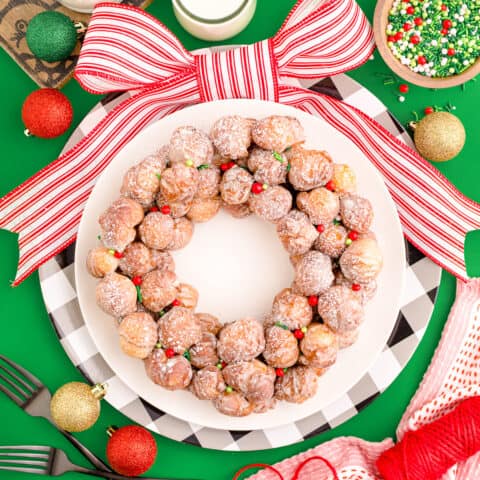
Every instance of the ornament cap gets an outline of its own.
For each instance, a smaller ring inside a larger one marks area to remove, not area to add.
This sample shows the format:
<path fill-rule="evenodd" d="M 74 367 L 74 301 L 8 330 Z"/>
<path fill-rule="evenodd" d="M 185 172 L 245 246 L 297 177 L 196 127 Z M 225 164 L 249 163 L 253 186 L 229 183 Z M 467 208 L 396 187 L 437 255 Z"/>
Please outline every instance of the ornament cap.
<path fill-rule="evenodd" d="M 79 36 L 84 36 L 87 30 L 87 26 L 85 23 L 78 21 L 74 23 L 74 26 L 77 32 L 78 37 Z"/>
<path fill-rule="evenodd" d="M 32 135 L 29 129 L 27 128 L 24 129 L 24 135 L 27 137 L 33 136 Z"/>
<path fill-rule="evenodd" d="M 91 389 L 91 391 L 93 395 L 97 400 L 101 400 L 106 394 L 108 385 L 105 383 L 101 383 L 103 384 L 95 384 Z"/>
<path fill-rule="evenodd" d="M 414 121 L 410 121 L 412 122 L 409 122 L 408 126 L 411 130 L 415 131 L 416 127 L 417 129 L 418 122 Z"/>
<path fill-rule="evenodd" d="M 114 433 L 118 430 L 118 427 L 114 426 L 109 426 L 106 430 L 107 435 L 111 438 Z"/>

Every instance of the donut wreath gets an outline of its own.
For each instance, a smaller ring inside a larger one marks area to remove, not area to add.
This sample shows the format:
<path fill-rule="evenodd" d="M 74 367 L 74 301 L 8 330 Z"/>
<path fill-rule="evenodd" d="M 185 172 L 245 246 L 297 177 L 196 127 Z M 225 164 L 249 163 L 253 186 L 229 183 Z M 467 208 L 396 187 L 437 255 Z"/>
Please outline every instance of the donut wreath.
<path fill-rule="evenodd" d="M 100 279 L 96 288 L 96 302 L 103 311 L 117 319 L 120 346 L 126 354 L 143 360 L 146 373 L 153 382 L 169 390 L 188 389 L 201 400 L 211 400 L 218 411 L 225 415 L 241 416 L 268 411 L 280 400 L 302 403 L 316 394 L 319 378 L 336 360 L 338 351 L 356 342 L 364 314 L 364 305 L 375 295 L 375 280 L 382 267 L 382 256 L 372 231 L 373 210 L 369 201 L 356 194 L 356 176 L 348 164 L 335 164 L 327 152 L 304 148 L 305 135 L 301 123 L 294 117 L 272 116 L 257 120 L 235 116 L 225 116 L 214 122 L 209 135 L 193 126 L 178 127 L 173 133 L 169 143 L 128 170 L 123 179 L 120 196 L 99 218 L 101 244 L 88 252 L 87 265 L 90 274 Z M 295 271 L 294 282 L 275 296 L 271 311 L 266 314 L 263 323 L 248 317 L 224 325 L 213 315 L 195 312 L 199 296 L 195 288 L 176 279 L 171 251 L 183 248 L 192 238 L 195 223 L 209 221 L 222 207 L 234 217 L 243 218 L 253 213 L 276 226 L 279 239 L 289 254 Z"/>

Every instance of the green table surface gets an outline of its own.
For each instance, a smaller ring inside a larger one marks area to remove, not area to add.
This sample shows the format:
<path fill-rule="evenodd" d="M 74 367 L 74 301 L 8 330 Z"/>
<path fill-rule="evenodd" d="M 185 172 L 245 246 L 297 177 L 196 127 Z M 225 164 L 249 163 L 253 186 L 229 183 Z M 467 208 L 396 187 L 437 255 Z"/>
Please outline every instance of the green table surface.
<path fill-rule="evenodd" d="M 159 450 L 157 460 L 149 475 L 216 480 L 230 479 L 238 468 L 252 462 L 273 463 L 338 436 L 351 435 L 375 442 L 394 435 L 397 424 L 423 376 L 438 342 L 455 294 L 455 279 L 444 271 L 435 309 L 424 338 L 407 366 L 389 388 L 362 412 L 342 425 L 305 442 L 281 448 L 258 452 L 234 453 L 208 450 L 184 444 L 156 435 Z M 0 352 L 17 361 L 32 371 L 53 391 L 65 382 L 83 379 L 68 358 L 56 337 L 43 303 L 37 273 L 33 274 L 17 288 L 10 288 L 10 282 L 14 277 L 17 261 L 17 237 L 12 233 L 0 231 L 1 268 L 0 273 Z M 443 106 L 449 102 L 456 106 L 456 113 L 464 123 L 467 133 L 467 143 L 461 154 L 452 161 L 436 165 L 462 192 L 475 200 L 480 200 L 478 181 L 480 170 L 478 155 L 480 148 L 480 132 L 478 111 L 480 107 L 480 82 L 469 82 L 463 91 L 460 87 L 434 91 L 412 86 L 404 103 L 399 103 L 396 86 L 385 86 L 380 75 L 390 72 L 376 52 L 373 60 L 349 74 L 376 94 L 404 124 L 410 121 L 412 110 L 421 111 L 428 105 Z M 55 158 L 68 138 L 68 133 L 52 141 L 24 137 L 20 113 L 23 100 L 36 86 L 2 49 L 0 53 L 0 87 L 3 92 L 0 119 L 0 135 L 3 152 L 0 164 L 0 195 L 5 194 Z M 89 466 L 70 444 L 43 419 L 29 417 L 0 393 L 0 444 L 47 444 L 62 448 L 78 463 Z M 274 34 L 294 3 L 290 0 L 260 0 L 253 20 L 245 30 L 226 43 L 241 44 L 261 40 Z M 106 441 L 105 429 L 110 425 L 128 425 L 130 420 L 102 401 L 102 415 L 94 427 L 78 436 L 93 452 L 104 458 Z M 189 50 L 210 45 L 194 38 L 184 31 L 175 19 L 170 2 L 166 0 L 155 0 L 148 10 L 174 31 Z M 74 127 L 100 99 L 82 90 L 73 79 L 63 90 L 74 106 Z M 469 275 L 477 275 L 480 257 L 480 236 L 471 234 L 467 243 Z M 372 19 L 375 1 L 359 0 L 368 17 Z M 34 478 L 28 474 L 0 472 L 0 479 Z M 65 478 L 80 479 L 80 474 L 68 474 Z"/>

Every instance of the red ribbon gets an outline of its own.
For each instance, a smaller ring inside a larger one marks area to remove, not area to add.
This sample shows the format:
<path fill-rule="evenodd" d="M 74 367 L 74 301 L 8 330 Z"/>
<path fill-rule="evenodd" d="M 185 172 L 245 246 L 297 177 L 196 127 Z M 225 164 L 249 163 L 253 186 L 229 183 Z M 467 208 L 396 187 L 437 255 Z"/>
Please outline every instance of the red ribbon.
<path fill-rule="evenodd" d="M 74 241 L 84 206 L 98 176 L 119 151 L 148 124 L 186 106 L 205 101 L 229 98 L 256 98 L 288 104 L 321 117 L 342 132 L 368 157 L 381 172 L 397 206 L 406 237 L 432 259 L 460 278 L 467 278 L 462 250 L 465 233 L 480 226 L 480 207 L 463 196 L 435 169 L 374 121 L 352 107 L 326 96 L 284 84 L 282 77 L 316 78 L 334 75 L 356 67 L 368 59 L 373 49 L 372 31 L 365 17 L 354 0 L 331 0 L 321 4 L 316 0 L 299 0 L 274 38 L 251 45 L 221 52 L 194 55 L 185 50 L 177 38 L 156 19 L 140 9 L 119 4 L 98 4 L 94 10 L 75 73 L 76 78 L 85 89 L 94 93 L 133 90 L 135 94 L 112 110 L 97 126 L 74 147 L 0 200 L 0 227 L 18 233 L 20 252 L 18 271 L 13 285 L 17 285 L 43 263 Z"/>

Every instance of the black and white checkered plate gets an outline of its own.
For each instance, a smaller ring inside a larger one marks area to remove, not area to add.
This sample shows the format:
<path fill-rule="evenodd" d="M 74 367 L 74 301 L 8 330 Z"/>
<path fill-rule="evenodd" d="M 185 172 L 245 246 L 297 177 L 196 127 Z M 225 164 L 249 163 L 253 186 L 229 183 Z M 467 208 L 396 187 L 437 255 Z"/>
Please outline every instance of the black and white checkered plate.
<path fill-rule="evenodd" d="M 44 301 L 63 348 L 73 363 L 91 383 L 107 382 L 109 386 L 106 400 L 131 419 L 155 432 L 172 439 L 212 449 L 237 451 L 269 449 L 299 442 L 339 425 L 356 414 L 391 384 L 409 360 L 422 337 L 432 312 L 442 270 L 407 242 L 407 270 L 402 305 L 395 327 L 384 349 L 372 367 L 348 392 L 329 406 L 306 418 L 277 428 L 251 431 L 230 431 L 207 428 L 178 419 L 159 410 L 140 398 L 114 374 L 100 354 L 88 332 L 79 308 L 74 281 L 74 244 L 40 268 L 40 278 Z M 389 113 L 384 105 L 369 91 L 345 75 L 338 75 L 306 86 L 355 106 L 375 119 L 398 138 L 412 146 L 411 139 L 401 126 Z M 77 142 L 115 106 L 130 95 L 125 94 L 107 97 L 88 114 L 64 147 L 66 151 Z"/>

